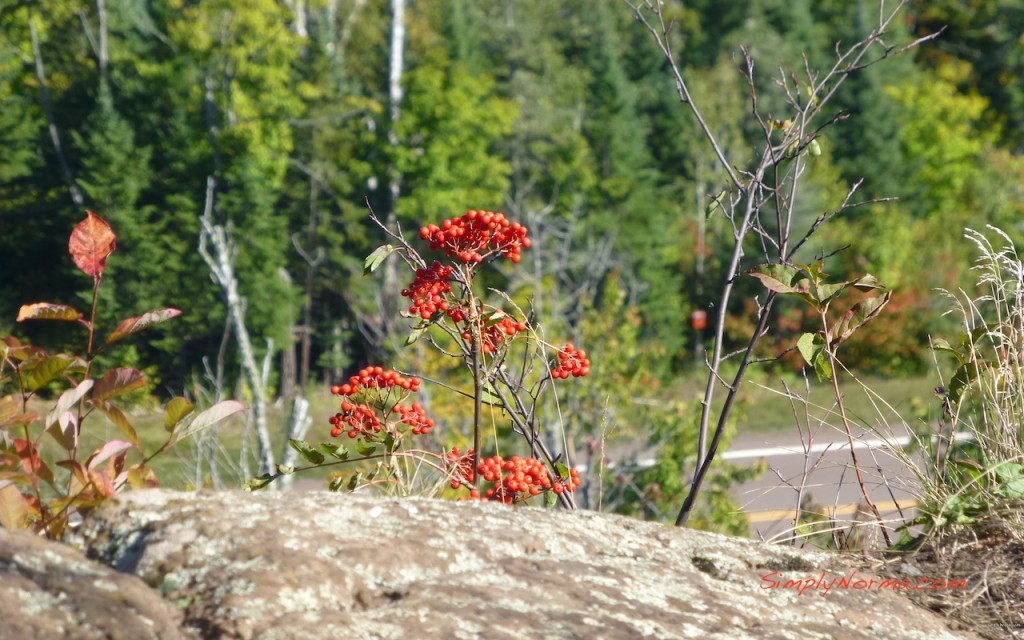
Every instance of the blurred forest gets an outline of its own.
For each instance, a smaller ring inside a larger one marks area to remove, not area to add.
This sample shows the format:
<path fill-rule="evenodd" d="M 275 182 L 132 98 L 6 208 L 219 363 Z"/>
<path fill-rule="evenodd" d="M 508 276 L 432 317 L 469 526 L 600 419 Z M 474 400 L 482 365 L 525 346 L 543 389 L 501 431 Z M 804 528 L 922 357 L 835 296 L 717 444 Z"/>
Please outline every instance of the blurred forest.
<path fill-rule="evenodd" d="M 180 307 L 185 315 L 130 347 L 129 363 L 146 370 L 160 396 L 186 388 L 220 352 L 236 376 L 222 297 L 197 249 L 208 175 L 218 180 L 215 220 L 229 227 L 237 244 L 236 271 L 247 302 L 246 320 L 261 358 L 272 339 L 277 393 L 348 375 L 354 367 L 394 357 L 409 329 L 387 316 L 401 287 L 362 274 L 363 258 L 384 240 L 368 219 L 368 207 L 410 229 L 476 208 L 499 210 L 529 226 L 536 243 L 519 266 L 494 282 L 524 301 L 531 295 L 537 320 L 587 347 L 606 386 L 657 384 L 703 364 L 689 314 L 713 303 L 732 233 L 722 216 L 708 215 L 709 194 L 721 192 L 726 180 L 675 93 L 665 61 L 625 4 L 616 0 L 407 0 L 400 99 L 390 86 L 393 3 L 386 0 L 8 0 L 0 11 L 0 329 L 59 348 L 51 325 L 15 326 L 18 305 L 43 299 L 88 307 L 86 282 L 67 258 L 67 234 L 88 207 L 110 221 L 120 238 L 104 284 L 101 323 L 162 307 Z M 837 206 L 851 184 L 864 178 L 858 199 L 899 198 L 854 209 L 825 227 L 806 248 L 808 258 L 850 245 L 827 261 L 833 274 L 872 272 L 897 290 L 887 313 L 846 349 L 847 364 L 863 371 L 903 376 L 927 367 L 928 335 L 943 330 L 942 301 L 932 289 L 960 285 L 971 262 L 961 229 L 990 222 L 1023 239 L 1024 171 L 1024 6 L 1016 0 L 914 0 L 892 38 L 898 44 L 947 27 L 940 39 L 854 74 L 834 104 L 852 116 L 827 129 L 807 175 L 799 213 L 809 219 Z M 858 38 L 878 22 L 876 0 L 667 0 L 666 11 L 677 23 L 674 43 L 691 89 L 732 157 L 745 157 L 763 134 L 750 117 L 749 89 L 737 70 L 741 44 L 756 60 L 761 105 L 785 106 L 772 75 L 830 63 L 837 43 Z M 806 323 L 801 308 L 781 306 L 772 334 L 759 347 L 768 355 L 789 348 Z M 760 284 L 747 277 L 728 332 L 745 341 Z"/>

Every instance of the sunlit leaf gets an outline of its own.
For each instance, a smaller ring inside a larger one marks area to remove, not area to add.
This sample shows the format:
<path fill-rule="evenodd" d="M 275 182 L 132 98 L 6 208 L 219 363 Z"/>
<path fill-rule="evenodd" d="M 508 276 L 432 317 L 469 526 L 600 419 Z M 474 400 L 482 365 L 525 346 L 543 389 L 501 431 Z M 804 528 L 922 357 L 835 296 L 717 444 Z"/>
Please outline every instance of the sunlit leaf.
<path fill-rule="evenodd" d="M 81 313 L 69 305 L 57 304 L 42 302 L 22 306 L 17 317 L 17 321 L 20 322 L 27 320 L 46 320 L 77 321 L 83 318 Z"/>
<path fill-rule="evenodd" d="M 892 295 L 891 291 L 881 295 L 866 298 L 855 305 L 841 318 L 834 329 L 833 345 L 843 344 L 853 333 L 876 317 L 890 300 Z"/>
<path fill-rule="evenodd" d="M 376 249 L 364 260 L 364 275 L 368 274 L 376 270 L 390 254 L 397 250 L 397 247 L 387 244 Z"/>
<path fill-rule="evenodd" d="M 96 405 L 99 410 L 104 413 L 107 417 L 125 436 L 131 443 L 138 447 L 141 447 L 140 440 L 134 427 L 131 422 L 121 409 L 109 402 L 104 401 Z"/>
<path fill-rule="evenodd" d="M 68 439 L 68 435 L 63 427 L 67 424 L 66 420 L 61 424 L 61 417 L 68 413 L 70 409 L 94 387 L 94 380 L 86 379 L 75 387 L 64 391 L 46 417 L 46 428 L 62 447 L 69 450 L 73 447 L 73 442 Z"/>
<path fill-rule="evenodd" d="M 29 391 L 35 391 L 45 386 L 61 375 L 75 360 L 73 357 L 62 354 L 49 356 L 31 368 L 25 380 L 26 386 Z"/>
<path fill-rule="evenodd" d="M 110 345 L 127 337 L 167 320 L 181 315 L 183 313 L 179 309 L 171 308 L 167 308 L 149 312 L 139 316 L 126 319 L 119 324 L 115 329 L 107 338 L 105 344 Z"/>
<path fill-rule="evenodd" d="M 825 338 L 819 333 L 805 333 L 798 339 L 797 347 L 801 355 L 808 364 L 813 367 L 819 380 L 824 380 L 831 379 L 832 373 L 831 365 L 825 347 Z"/>
<path fill-rule="evenodd" d="M 295 439 L 290 439 L 288 444 L 304 458 L 304 459 L 312 464 L 317 465 L 322 464 L 325 460 L 324 454 L 314 448 L 308 443 L 304 441 Z"/>
<path fill-rule="evenodd" d="M 196 434 L 218 422 L 244 410 L 245 406 L 241 403 L 233 400 L 226 400 L 215 405 L 197 415 L 185 428 L 175 431 L 171 440 L 171 444 L 175 444 L 186 438 Z"/>
<path fill-rule="evenodd" d="M 144 387 L 146 383 L 144 374 L 136 369 L 130 368 L 117 368 L 109 371 L 97 382 L 93 391 L 92 400 L 97 403 Z"/>
<path fill-rule="evenodd" d="M 253 478 L 247 481 L 244 486 L 244 490 L 251 492 L 252 491 L 256 491 L 264 488 L 274 481 L 278 476 L 267 473 L 255 478 Z"/>
<path fill-rule="evenodd" d="M 134 445 L 130 442 L 119 440 L 110 440 L 90 455 L 85 465 L 87 469 L 94 469 L 105 460 L 129 449 Z"/>
<path fill-rule="evenodd" d="M 116 237 L 108 223 L 91 211 L 87 211 L 87 217 L 76 226 L 71 235 L 69 243 L 69 251 L 76 265 L 86 274 L 95 277 L 100 276 L 105 268 L 107 257 L 116 249 Z"/>
<path fill-rule="evenodd" d="M 0 525 L 7 529 L 23 529 L 27 527 L 30 515 L 34 511 L 28 500 L 14 484 L 8 484 L 0 488 Z"/>
<path fill-rule="evenodd" d="M 376 451 L 376 444 L 357 441 L 356 446 L 357 450 L 359 454 L 364 456 L 368 456 L 372 454 Z"/>
<path fill-rule="evenodd" d="M 134 488 L 149 488 L 159 486 L 159 483 L 155 474 L 149 466 L 143 463 L 139 463 L 129 468 L 126 473 L 127 480 L 130 486 Z"/>
<path fill-rule="evenodd" d="M 184 397 L 177 396 L 171 399 L 167 404 L 165 410 L 164 423 L 165 429 L 169 432 L 173 432 L 176 426 L 195 409 L 195 405 Z"/>
<path fill-rule="evenodd" d="M 22 402 L 12 395 L 0 398 L 0 426 L 5 425 L 15 417 L 21 414 Z"/>
<path fill-rule="evenodd" d="M 346 460 L 350 454 L 344 445 L 339 443 L 332 443 L 326 442 L 319 445 L 319 449 L 325 453 L 339 460 Z"/>

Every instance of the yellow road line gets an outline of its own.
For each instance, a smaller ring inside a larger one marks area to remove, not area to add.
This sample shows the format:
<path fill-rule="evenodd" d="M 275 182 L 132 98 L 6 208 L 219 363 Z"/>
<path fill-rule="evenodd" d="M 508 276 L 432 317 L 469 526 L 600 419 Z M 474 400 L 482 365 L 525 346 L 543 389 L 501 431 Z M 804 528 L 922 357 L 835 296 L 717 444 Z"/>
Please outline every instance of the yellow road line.
<path fill-rule="evenodd" d="M 794 517 L 794 509 L 785 509 L 781 510 L 771 510 L 747 512 L 749 522 L 754 523 L 790 520 Z M 834 511 L 830 508 L 808 513 L 814 513 L 823 515 L 827 517 L 847 515 L 851 515 L 857 512 L 859 505 L 855 504 L 839 505 Z M 883 513 L 909 509 L 915 507 L 917 503 L 913 499 L 898 503 L 892 502 L 875 503 L 878 510 Z"/>

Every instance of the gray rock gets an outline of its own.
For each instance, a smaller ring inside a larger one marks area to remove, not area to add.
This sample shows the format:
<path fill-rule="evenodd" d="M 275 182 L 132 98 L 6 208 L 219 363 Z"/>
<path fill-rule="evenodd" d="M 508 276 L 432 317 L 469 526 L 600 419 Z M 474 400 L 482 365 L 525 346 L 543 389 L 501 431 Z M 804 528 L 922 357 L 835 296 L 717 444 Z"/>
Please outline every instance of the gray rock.
<path fill-rule="evenodd" d="M 11 640 L 52 639 L 87 640 L 137 640 L 150 639 L 171 640 L 189 637 L 180 626 L 183 615 L 136 577 L 119 573 L 107 567 L 88 560 L 74 549 L 25 533 L 0 528 L 0 637 Z"/>
<path fill-rule="evenodd" d="M 92 557 L 142 579 L 185 610 L 185 624 L 205 638 L 276 639 L 490 638 L 601 639 L 666 638 L 893 638 L 906 639 L 975 638 L 974 634 L 951 631 L 941 616 L 913 605 L 902 593 L 868 584 L 875 576 L 859 572 L 839 557 L 589 512 L 572 513 L 474 503 L 454 503 L 416 498 L 386 499 L 327 493 L 176 493 L 156 490 L 132 492 L 91 515 L 78 532 L 78 542 Z M 851 584 L 825 591 L 831 580 L 844 578 Z M 806 591 L 785 587 L 786 580 L 800 580 Z"/>

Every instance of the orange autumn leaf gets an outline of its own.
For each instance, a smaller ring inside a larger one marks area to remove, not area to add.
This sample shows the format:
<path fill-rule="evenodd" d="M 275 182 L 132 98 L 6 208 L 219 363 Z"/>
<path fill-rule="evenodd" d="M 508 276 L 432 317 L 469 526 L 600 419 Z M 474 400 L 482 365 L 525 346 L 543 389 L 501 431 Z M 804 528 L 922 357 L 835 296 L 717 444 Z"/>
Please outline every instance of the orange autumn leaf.
<path fill-rule="evenodd" d="M 87 217 L 76 226 L 71 235 L 69 245 L 69 250 L 77 266 L 88 275 L 98 278 L 104 270 L 107 257 L 116 249 L 116 237 L 109 224 L 97 215 L 91 211 L 87 211 Z"/>

